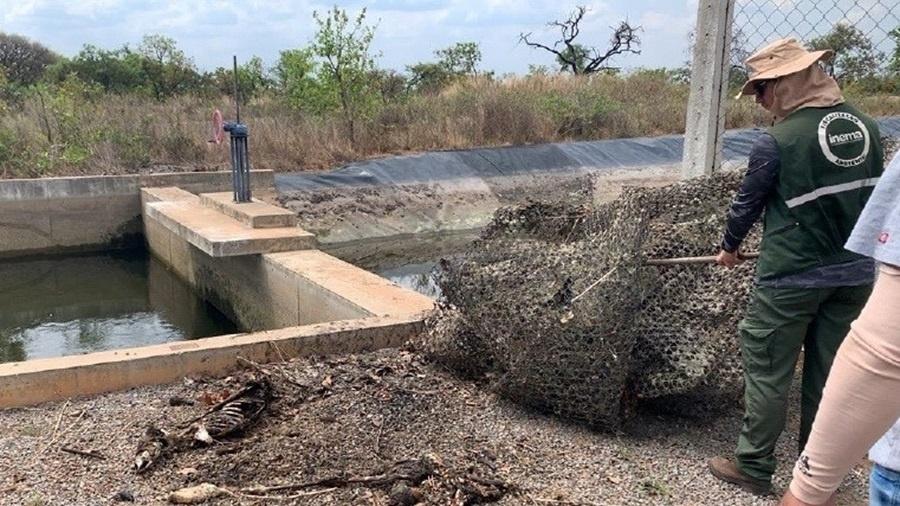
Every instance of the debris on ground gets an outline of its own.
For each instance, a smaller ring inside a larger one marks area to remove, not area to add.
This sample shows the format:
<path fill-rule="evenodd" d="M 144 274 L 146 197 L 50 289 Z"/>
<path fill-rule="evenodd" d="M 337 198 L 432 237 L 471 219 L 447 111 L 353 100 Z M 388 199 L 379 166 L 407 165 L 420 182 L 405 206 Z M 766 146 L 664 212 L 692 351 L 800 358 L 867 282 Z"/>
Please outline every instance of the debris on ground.
<path fill-rule="evenodd" d="M 86 506 L 108 504 L 119 491 L 128 491 L 115 500 L 142 505 L 167 503 L 171 492 L 208 483 L 229 493 L 206 500 L 208 505 L 273 504 L 333 506 L 352 505 L 422 504 L 432 506 L 475 504 L 520 505 L 551 504 L 700 504 L 771 505 L 775 498 L 759 499 L 716 481 L 705 468 L 707 458 L 731 451 L 741 421 L 737 406 L 723 416 L 697 420 L 640 413 L 617 433 L 601 433 L 531 411 L 491 393 L 483 384 L 464 381 L 415 352 L 390 349 L 368 354 L 305 358 L 263 365 L 246 362 L 247 370 L 224 379 L 193 378 L 173 385 L 148 387 L 35 407 L 0 411 L 0 505 L 59 504 Z M 265 414 L 243 433 L 223 437 L 214 444 L 172 453 L 139 475 L 129 468 L 143 427 L 185 428 L 210 408 L 198 400 L 208 394 L 219 402 L 245 387 L 244 373 L 265 377 L 276 393 Z M 787 483 L 797 441 L 785 436 L 778 446 L 780 486 Z M 858 500 L 865 498 L 866 474 L 861 468 L 853 472 L 843 491 Z M 88 449 L 106 456 L 105 461 L 52 450 L 60 446 Z M 174 396 L 197 400 L 194 406 L 170 406 L 167 399 Z M 791 412 L 789 434 L 796 433 L 797 413 Z"/>
<path fill-rule="evenodd" d="M 218 497 L 225 495 L 230 495 L 228 491 L 222 488 L 216 486 L 210 483 L 202 483 L 195 486 L 187 487 L 171 492 L 168 497 L 168 501 L 174 504 L 201 504 Z"/>
<path fill-rule="evenodd" d="M 144 472 L 160 460 L 173 452 L 182 450 L 192 445 L 210 445 L 227 436 L 241 432 L 255 422 L 267 407 L 273 396 L 272 386 L 266 378 L 250 377 L 238 391 L 233 394 L 227 394 L 213 406 L 191 421 L 186 429 L 168 430 L 152 426 L 147 428 L 137 447 L 133 468 L 138 473 Z M 172 403 L 170 397 L 169 406 L 188 406 L 194 403 Z M 208 399 L 210 394 L 204 391 L 200 399 Z"/>

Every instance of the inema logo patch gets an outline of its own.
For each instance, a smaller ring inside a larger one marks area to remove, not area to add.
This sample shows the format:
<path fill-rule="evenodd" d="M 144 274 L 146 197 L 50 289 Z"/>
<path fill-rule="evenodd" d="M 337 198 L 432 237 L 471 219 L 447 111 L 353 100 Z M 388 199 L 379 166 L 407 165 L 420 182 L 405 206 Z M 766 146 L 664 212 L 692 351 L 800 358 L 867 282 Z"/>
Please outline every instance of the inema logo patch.
<path fill-rule="evenodd" d="M 841 134 L 829 135 L 828 140 L 830 145 L 833 146 L 855 142 L 862 141 L 866 140 L 864 134 L 860 131 L 853 132 Z"/>
<path fill-rule="evenodd" d="M 831 163 L 845 168 L 854 167 L 864 163 L 870 151 L 871 142 L 868 130 L 863 122 L 856 116 L 848 112 L 838 111 L 826 115 L 820 122 L 818 126 L 818 141 L 823 154 Z"/>
<path fill-rule="evenodd" d="M 879 235 L 878 242 L 882 244 L 886 244 L 888 242 L 890 238 L 890 234 L 887 232 L 883 232 Z"/>

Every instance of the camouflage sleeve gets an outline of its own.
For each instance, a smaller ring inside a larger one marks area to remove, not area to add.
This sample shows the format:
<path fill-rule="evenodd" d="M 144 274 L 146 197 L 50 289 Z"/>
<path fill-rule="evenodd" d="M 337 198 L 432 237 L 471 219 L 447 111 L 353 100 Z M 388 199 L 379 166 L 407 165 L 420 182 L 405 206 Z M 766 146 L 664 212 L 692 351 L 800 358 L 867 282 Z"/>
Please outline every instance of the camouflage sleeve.
<path fill-rule="evenodd" d="M 770 134 L 763 134 L 755 142 L 751 150 L 748 168 L 738 192 L 728 212 L 725 230 L 721 246 L 723 250 L 731 252 L 736 251 L 754 224 L 758 220 L 764 209 L 770 193 L 774 190 L 780 165 L 779 153 L 775 139 Z"/>

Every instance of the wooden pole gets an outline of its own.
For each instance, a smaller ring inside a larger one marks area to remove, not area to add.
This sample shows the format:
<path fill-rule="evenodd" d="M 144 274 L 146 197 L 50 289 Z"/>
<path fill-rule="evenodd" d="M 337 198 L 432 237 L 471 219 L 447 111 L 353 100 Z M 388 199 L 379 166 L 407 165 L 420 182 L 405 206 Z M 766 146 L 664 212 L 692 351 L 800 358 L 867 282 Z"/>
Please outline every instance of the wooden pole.
<path fill-rule="evenodd" d="M 660 259 L 652 259 L 648 260 L 643 264 L 654 266 L 677 265 L 710 264 L 715 262 L 717 256 L 700 256 L 698 257 L 687 257 Z M 759 252 L 741 253 L 740 258 L 747 260 L 758 258 Z"/>

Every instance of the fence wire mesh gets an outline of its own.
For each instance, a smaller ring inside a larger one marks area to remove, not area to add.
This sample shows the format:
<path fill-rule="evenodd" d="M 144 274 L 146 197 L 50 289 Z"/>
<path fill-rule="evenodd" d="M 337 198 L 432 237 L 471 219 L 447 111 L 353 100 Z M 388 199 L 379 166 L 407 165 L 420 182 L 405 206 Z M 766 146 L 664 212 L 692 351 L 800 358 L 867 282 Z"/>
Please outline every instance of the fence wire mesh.
<path fill-rule="evenodd" d="M 743 76 L 743 62 L 753 51 L 778 38 L 795 37 L 811 49 L 833 49 L 837 55 L 827 69 L 843 84 L 863 80 L 896 79 L 900 76 L 900 0 L 737 0 L 733 22 L 731 59 L 733 81 L 739 81 Z"/>

